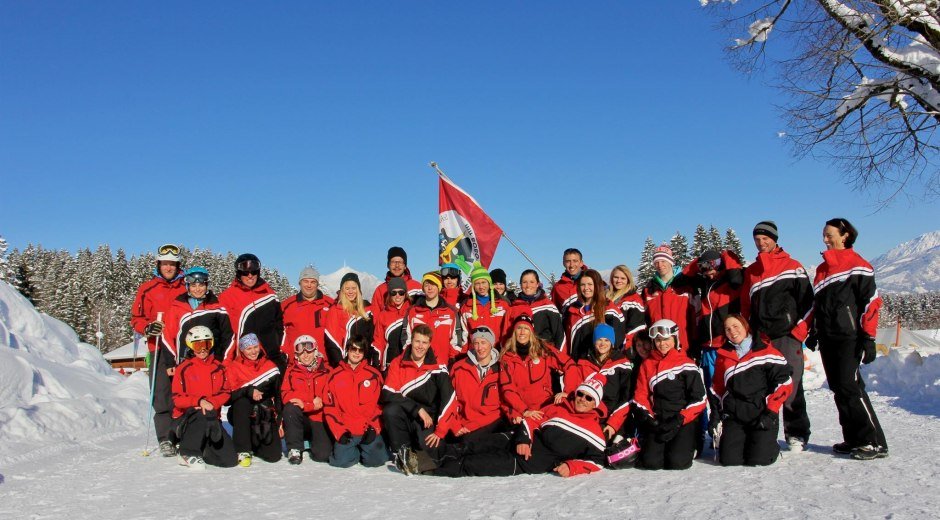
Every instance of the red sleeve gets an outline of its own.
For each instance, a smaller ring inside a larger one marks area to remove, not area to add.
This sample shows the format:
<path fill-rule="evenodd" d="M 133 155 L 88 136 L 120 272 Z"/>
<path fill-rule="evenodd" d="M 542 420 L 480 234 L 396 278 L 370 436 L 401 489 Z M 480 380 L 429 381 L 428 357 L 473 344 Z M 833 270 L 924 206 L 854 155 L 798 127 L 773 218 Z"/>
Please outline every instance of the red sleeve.
<path fill-rule="evenodd" d="M 599 464 L 593 461 L 578 459 L 573 459 L 565 462 L 569 469 L 569 477 L 597 472 L 603 470 L 603 467 Z"/>
<path fill-rule="evenodd" d="M 131 310 L 131 324 L 133 329 L 140 334 L 143 335 L 146 327 L 150 321 L 146 314 L 145 302 L 144 299 L 145 289 L 148 284 L 144 282 L 138 289 Z"/>
<path fill-rule="evenodd" d="M 518 388 L 516 386 L 511 373 L 509 363 L 504 364 L 500 373 L 499 389 L 502 401 L 505 406 L 506 415 L 511 419 L 521 416 L 527 409 L 526 404 L 522 398 Z"/>

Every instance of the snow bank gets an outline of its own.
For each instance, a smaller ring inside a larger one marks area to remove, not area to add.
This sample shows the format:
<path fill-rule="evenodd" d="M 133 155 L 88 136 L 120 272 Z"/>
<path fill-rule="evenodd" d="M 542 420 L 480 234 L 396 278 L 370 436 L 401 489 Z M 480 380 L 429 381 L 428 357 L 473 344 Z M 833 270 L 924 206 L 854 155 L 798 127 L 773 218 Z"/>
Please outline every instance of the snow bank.
<path fill-rule="evenodd" d="M 148 387 L 146 375 L 141 374 L 126 378 L 115 373 L 96 348 L 80 341 L 74 331 L 62 322 L 40 313 L 10 285 L 0 281 L 0 440 L 0 465 L 63 449 L 86 442 L 97 442 L 129 433 L 141 434 L 147 412 Z"/>
<path fill-rule="evenodd" d="M 924 352 L 911 349 L 891 349 L 888 356 L 881 356 L 871 364 L 862 368 L 869 392 L 898 397 L 894 405 L 904 408 L 915 413 L 940 416 L 940 355 L 936 352 Z"/>

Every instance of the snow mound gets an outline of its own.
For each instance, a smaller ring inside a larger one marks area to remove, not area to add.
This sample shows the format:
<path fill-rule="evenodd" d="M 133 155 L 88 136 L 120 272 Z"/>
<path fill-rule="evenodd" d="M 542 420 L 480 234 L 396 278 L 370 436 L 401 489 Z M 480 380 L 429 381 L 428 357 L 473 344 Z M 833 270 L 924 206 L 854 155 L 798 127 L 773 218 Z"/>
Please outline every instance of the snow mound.
<path fill-rule="evenodd" d="M 126 378 L 114 372 L 95 347 L 79 341 L 75 332 L 62 322 L 36 311 L 32 304 L 6 283 L 0 281 L 0 439 L 0 464 L 31 458 L 36 453 L 53 451 L 86 442 L 97 442 L 120 435 L 143 432 L 149 394 L 146 374 L 140 374 Z"/>
<path fill-rule="evenodd" d="M 862 368 L 868 391 L 883 395 L 899 397 L 895 405 L 919 414 L 940 416 L 940 355 L 934 351 L 920 351 L 912 349 L 890 349 L 888 356 L 880 356 L 871 364 Z"/>

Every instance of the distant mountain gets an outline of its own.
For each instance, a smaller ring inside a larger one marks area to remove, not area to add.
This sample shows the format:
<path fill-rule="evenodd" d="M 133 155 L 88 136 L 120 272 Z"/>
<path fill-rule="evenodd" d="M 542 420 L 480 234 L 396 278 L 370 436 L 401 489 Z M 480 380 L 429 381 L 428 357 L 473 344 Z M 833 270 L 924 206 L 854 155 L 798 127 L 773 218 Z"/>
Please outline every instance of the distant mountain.
<path fill-rule="evenodd" d="M 880 290 L 887 293 L 922 293 L 936 291 L 940 291 L 940 231 L 932 231 L 910 241 L 901 244 L 871 262 L 875 269 L 877 282 Z"/>
<path fill-rule="evenodd" d="M 346 274 L 351 272 L 356 273 L 359 277 L 363 296 L 367 301 L 371 298 L 377 286 L 384 282 L 384 279 L 380 279 L 370 273 L 358 271 L 351 267 L 345 265 L 338 270 L 332 273 L 320 276 L 321 289 L 326 295 L 335 296 L 339 289 L 342 278 Z"/>

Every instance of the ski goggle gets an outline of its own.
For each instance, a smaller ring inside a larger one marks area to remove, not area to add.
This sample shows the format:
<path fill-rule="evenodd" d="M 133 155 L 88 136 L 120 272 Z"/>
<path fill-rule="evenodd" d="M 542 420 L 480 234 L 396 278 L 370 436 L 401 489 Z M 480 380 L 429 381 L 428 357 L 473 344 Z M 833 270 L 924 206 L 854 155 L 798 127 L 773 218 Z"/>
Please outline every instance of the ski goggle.
<path fill-rule="evenodd" d="M 236 264 L 236 271 L 243 273 L 247 273 L 256 274 L 260 272 L 260 263 L 254 260 L 244 260 Z"/>
<path fill-rule="evenodd" d="M 213 344 L 213 340 L 209 339 L 205 339 L 201 340 L 195 340 L 187 345 L 195 352 L 201 352 L 211 350 Z"/>
<path fill-rule="evenodd" d="M 172 244 L 163 244 L 158 250 L 159 255 L 168 255 L 179 256 L 180 252 L 180 248 L 176 245 Z"/>
<path fill-rule="evenodd" d="M 317 350 L 314 344 L 310 342 L 304 342 L 298 344 L 294 346 L 294 351 L 296 355 L 301 355 L 299 354 L 305 353 L 316 352 Z"/>
<path fill-rule="evenodd" d="M 204 273 L 192 273 L 194 274 L 189 274 L 184 277 L 185 282 L 190 285 L 197 284 L 208 284 L 208 275 Z"/>
<path fill-rule="evenodd" d="M 657 326 L 649 328 L 649 335 L 651 339 L 655 339 L 659 337 L 666 338 L 678 335 L 678 328 L 677 324 L 672 326 Z"/>
<path fill-rule="evenodd" d="M 721 266 L 721 260 L 720 258 L 711 260 L 700 261 L 698 265 L 701 272 L 707 272 L 713 270 L 718 270 Z"/>
<path fill-rule="evenodd" d="M 441 274 L 443 278 L 459 278 L 461 273 L 460 269 L 448 267 L 441 269 Z"/>
<path fill-rule="evenodd" d="M 594 397 L 582 391 L 576 391 L 576 396 L 584 399 L 590 402 L 594 402 Z"/>

